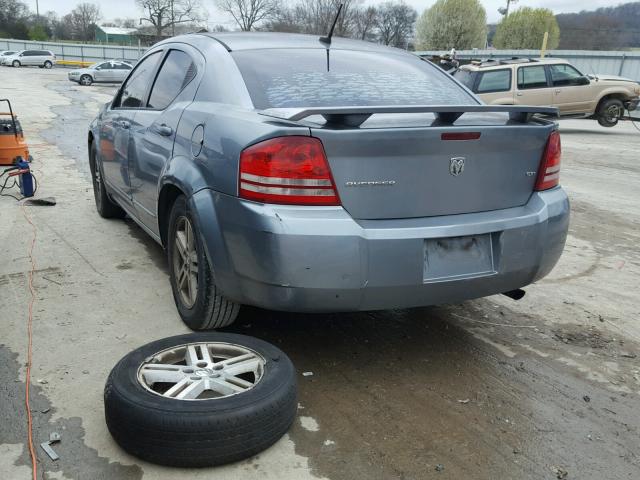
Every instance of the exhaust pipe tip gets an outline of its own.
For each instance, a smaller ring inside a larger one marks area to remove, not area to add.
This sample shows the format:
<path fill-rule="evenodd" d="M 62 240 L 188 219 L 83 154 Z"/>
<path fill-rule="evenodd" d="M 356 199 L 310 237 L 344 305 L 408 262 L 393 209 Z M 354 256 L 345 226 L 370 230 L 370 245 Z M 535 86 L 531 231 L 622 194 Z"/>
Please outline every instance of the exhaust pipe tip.
<path fill-rule="evenodd" d="M 526 292 L 522 289 L 516 289 L 511 291 L 503 292 L 502 294 L 516 301 L 521 299 L 525 296 Z"/>

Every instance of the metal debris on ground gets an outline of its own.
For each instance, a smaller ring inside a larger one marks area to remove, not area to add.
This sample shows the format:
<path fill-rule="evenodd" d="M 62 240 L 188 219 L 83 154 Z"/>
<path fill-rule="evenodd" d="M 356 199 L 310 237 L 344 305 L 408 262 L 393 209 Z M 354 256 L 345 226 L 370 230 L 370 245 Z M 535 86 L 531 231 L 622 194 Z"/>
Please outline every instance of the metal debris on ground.
<path fill-rule="evenodd" d="M 435 466 L 435 470 L 439 472 L 445 471 L 444 470 L 444 465 L 440 464 L 438 464 Z"/>
<path fill-rule="evenodd" d="M 305 377 L 313 376 L 314 375 L 313 372 L 307 371 L 308 372 L 304 372 L 301 374 Z"/>
<path fill-rule="evenodd" d="M 468 398 L 466 399 L 460 400 L 459 398 L 458 402 L 462 404 L 466 404 L 469 403 L 470 400 Z"/>
<path fill-rule="evenodd" d="M 591 399 L 590 398 L 588 395 L 584 395 L 583 398 L 584 401 L 588 403 L 588 401 L 589 403 Z"/>
<path fill-rule="evenodd" d="M 43 442 L 40 445 L 41 447 L 50 458 L 52 461 L 56 461 L 60 458 L 57 454 L 51 447 L 51 445 L 60 442 L 61 438 L 59 433 L 55 432 L 51 432 L 49 437 L 49 441 Z"/>

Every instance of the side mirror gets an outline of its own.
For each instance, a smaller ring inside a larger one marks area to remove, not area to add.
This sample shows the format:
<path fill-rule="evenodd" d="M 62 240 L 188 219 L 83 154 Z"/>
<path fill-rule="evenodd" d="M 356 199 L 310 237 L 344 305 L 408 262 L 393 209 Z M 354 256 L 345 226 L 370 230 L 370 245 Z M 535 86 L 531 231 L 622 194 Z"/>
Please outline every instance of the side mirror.
<path fill-rule="evenodd" d="M 584 76 L 577 78 L 577 85 L 589 85 L 590 83 L 590 81 L 588 77 Z"/>

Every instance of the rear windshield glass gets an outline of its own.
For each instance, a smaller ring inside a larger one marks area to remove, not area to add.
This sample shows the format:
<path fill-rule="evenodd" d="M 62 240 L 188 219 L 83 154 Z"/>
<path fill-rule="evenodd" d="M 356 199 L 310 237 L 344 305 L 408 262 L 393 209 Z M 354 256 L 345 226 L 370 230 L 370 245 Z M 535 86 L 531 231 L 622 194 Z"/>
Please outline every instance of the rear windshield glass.
<path fill-rule="evenodd" d="M 337 106 L 477 104 L 475 100 L 444 73 L 419 58 L 389 53 L 342 50 L 302 49 L 266 49 L 231 52 L 241 72 L 254 105 L 257 109 Z"/>

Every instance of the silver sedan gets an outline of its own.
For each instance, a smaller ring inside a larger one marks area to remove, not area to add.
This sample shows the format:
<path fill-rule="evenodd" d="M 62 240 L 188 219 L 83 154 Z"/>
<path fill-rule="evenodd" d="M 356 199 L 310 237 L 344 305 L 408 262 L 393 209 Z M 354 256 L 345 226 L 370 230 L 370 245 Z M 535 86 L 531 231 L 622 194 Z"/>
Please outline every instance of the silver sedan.
<path fill-rule="evenodd" d="M 124 61 L 113 61 L 98 62 L 86 68 L 71 71 L 68 75 L 69 80 L 79 83 L 81 85 L 88 86 L 95 82 L 110 83 L 121 83 L 132 69 L 132 65 Z"/>

